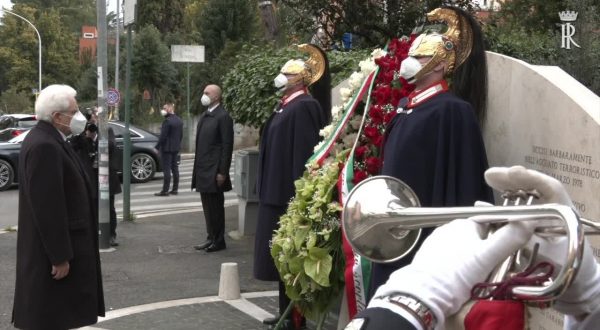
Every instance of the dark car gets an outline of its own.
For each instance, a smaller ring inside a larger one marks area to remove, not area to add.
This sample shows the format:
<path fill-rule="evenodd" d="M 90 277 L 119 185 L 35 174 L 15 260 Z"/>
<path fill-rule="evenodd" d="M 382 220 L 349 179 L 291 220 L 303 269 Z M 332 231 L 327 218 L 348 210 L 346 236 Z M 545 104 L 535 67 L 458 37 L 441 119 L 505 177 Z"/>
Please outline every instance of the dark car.
<path fill-rule="evenodd" d="M 156 172 L 162 171 L 162 168 L 159 155 L 154 148 L 158 140 L 156 135 L 140 128 L 130 125 L 131 147 L 131 182 L 146 182 L 152 179 Z M 0 191 L 8 189 L 14 183 L 18 183 L 18 161 L 21 144 L 27 134 L 27 130 L 25 132 L 10 140 L 0 144 Z M 115 135 L 118 150 L 123 151 L 123 135 L 125 131 L 125 123 L 118 121 L 111 121 L 107 124 L 113 128 Z"/>
<path fill-rule="evenodd" d="M 0 142 L 5 142 L 30 129 L 34 126 L 37 122 L 35 115 L 31 114 L 7 114 L 0 116 Z"/>

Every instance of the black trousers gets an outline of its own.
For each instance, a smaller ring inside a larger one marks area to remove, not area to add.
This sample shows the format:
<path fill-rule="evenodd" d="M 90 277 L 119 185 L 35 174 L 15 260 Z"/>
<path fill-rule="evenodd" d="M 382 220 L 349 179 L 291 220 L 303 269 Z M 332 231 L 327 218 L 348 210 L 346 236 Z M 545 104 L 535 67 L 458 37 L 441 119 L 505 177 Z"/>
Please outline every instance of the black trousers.
<path fill-rule="evenodd" d="M 164 174 L 162 192 L 168 192 L 169 190 L 171 179 L 171 172 L 173 179 L 173 186 L 172 191 L 178 191 L 179 177 L 179 167 L 177 163 L 177 158 L 178 152 L 161 152 L 161 157 L 163 164 L 163 176 Z"/>
<path fill-rule="evenodd" d="M 117 217 L 115 206 L 115 194 L 109 194 L 109 201 L 110 227 L 110 233 L 111 237 L 116 237 Z"/>
<path fill-rule="evenodd" d="M 206 223 L 206 227 L 208 235 L 207 239 L 213 242 L 213 244 L 225 244 L 224 235 L 225 226 L 224 221 L 224 192 L 217 192 L 215 193 L 200 193 L 204 214 Z"/>

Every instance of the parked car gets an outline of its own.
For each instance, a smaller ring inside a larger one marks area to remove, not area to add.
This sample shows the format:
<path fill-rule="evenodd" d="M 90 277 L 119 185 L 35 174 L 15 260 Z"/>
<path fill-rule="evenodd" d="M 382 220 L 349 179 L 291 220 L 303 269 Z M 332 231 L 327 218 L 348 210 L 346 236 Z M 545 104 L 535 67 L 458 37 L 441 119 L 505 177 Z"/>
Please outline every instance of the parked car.
<path fill-rule="evenodd" d="M 130 125 L 131 147 L 131 182 L 146 182 L 152 179 L 156 172 L 162 171 L 162 167 L 159 155 L 154 148 L 158 140 L 156 135 L 143 129 Z M 6 142 L 0 144 L 0 191 L 6 190 L 13 184 L 18 182 L 18 161 L 21 144 L 28 132 L 27 131 Z M 123 135 L 125 131 L 125 123 L 118 121 L 111 121 L 107 124 L 114 129 L 115 136 L 118 150 L 122 153 L 123 147 Z M 117 155 L 122 158 L 123 155 Z"/>
<path fill-rule="evenodd" d="M 7 114 L 0 116 L 0 142 L 5 142 L 32 128 L 37 122 L 35 115 L 31 114 Z"/>

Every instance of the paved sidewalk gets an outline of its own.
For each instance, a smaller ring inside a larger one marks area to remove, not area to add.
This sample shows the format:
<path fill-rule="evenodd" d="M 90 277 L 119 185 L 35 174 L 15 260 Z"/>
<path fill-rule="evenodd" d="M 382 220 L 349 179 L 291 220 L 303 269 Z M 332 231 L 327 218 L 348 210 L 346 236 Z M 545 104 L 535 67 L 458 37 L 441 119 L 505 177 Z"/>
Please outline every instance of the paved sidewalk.
<path fill-rule="evenodd" d="M 217 329 L 221 330 L 236 329 L 269 329 L 259 321 L 277 311 L 276 283 L 257 281 L 252 277 L 254 237 L 248 235 L 236 240 L 227 237 L 227 250 L 211 253 L 195 251 L 193 246 L 204 240 L 206 236 L 203 213 L 190 213 L 143 218 L 134 222 L 119 222 L 117 230 L 120 245 L 115 251 L 101 253 L 107 317 L 89 329 Z M 0 252 L 2 259 L 0 266 L 0 329 L 12 329 L 10 322 L 14 290 L 16 233 L 0 234 Z M 218 298 L 220 265 L 225 262 L 237 262 L 238 266 L 242 296 L 240 300 L 224 301 Z M 226 207 L 226 232 L 237 229 L 238 206 Z M 329 319 L 326 329 L 335 329 L 335 317 Z"/>

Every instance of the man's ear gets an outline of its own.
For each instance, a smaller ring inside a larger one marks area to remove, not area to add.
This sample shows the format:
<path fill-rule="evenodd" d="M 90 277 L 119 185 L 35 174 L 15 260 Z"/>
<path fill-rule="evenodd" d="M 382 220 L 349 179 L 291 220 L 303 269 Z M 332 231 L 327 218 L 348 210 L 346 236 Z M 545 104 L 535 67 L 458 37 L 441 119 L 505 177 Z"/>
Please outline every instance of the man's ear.
<path fill-rule="evenodd" d="M 435 66 L 433 70 L 433 71 L 437 72 L 441 71 L 445 71 L 445 68 L 447 64 L 443 61 L 439 63 L 437 63 L 439 64 Z"/>

